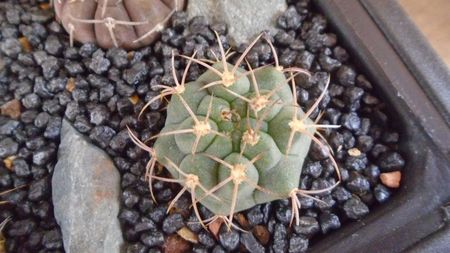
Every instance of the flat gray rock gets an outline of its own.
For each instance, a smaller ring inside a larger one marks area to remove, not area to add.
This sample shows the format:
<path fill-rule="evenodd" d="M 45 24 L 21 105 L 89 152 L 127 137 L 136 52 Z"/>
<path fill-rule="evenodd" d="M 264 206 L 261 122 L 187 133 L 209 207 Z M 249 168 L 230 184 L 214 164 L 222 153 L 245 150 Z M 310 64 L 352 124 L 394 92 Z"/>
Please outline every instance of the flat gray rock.
<path fill-rule="evenodd" d="M 204 0 L 189 0 L 188 2 L 187 11 L 189 18 L 197 16 L 205 16 L 208 20 L 210 24 L 217 22 L 222 22 L 227 24 L 228 30 L 228 34 L 231 39 L 231 43 L 238 47 L 241 43 L 248 43 L 263 31 L 268 30 L 273 36 L 276 32 L 276 18 L 280 15 L 288 8 L 285 0 Z"/>
<path fill-rule="evenodd" d="M 64 248 L 67 253 L 120 253 L 123 242 L 118 216 L 120 201 L 120 177 L 119 173 L 106 153 L 89 142 L 71 126 L 68 122 L 64 119 L 61 134 L 61 142 L 58 153 L 58 161 L 55 168 L 52 180 L 52 193 L 55 217 L 61 228 L 63 236 Z"/>

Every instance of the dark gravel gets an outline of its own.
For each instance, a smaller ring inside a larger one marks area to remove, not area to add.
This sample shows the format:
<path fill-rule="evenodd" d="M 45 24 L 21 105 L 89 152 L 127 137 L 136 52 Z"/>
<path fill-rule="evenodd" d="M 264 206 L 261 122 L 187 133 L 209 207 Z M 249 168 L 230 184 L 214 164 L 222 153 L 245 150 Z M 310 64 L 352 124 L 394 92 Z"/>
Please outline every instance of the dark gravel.
<path fill-rule="evenodd" d="M 103 50 L 92 44 L 69 47 L 67 36 L 60 25 L 53 21 L 52 14 L 41 10 L 36 5 L 44 0 L 22 0 L 20 4 L 7 1 L 0 3 L 0 106 L 14 99 L 22 104 L 20 119 L 14 119 L 0 115 L 0 160 L 14 157 L 10 170 L 0 161 L 0 191 L 26 185 L 1 198 L 10 202 L 0 208 L 1 220 L 12 217 L 5 230 L 7 252 L 63 252 L 61 234 L 53 216 L 50 179 L 56 160 L 62 117 L 66 117 L 78 130 L 111 155 L 122 175 L 122 207 L 119 217 L 128 246 L 125 252 L 162 252 L 166 239 L 185 226 L 198 235 L 199 243 L 192 245 L 192 252 L 225 252 L 239 249 L 252 252 L 304 252 L 310 244 L 320 241 L 320 236 L 338 229 L 348 221 L 363 218 L 375 203 L 385 203 L 394 192 L 379 183 L 379 173 L 404 169 L 405 161 L 397 150 L 397 144 L 401 136 L 389 126 L 388 109 L 375 93 L 369 80 L 359 73 L 345 48 L 338 44 L 337 36 L 328 29 L 327 20 L 315 11 L 308 0 L 290 1 L 288 10 L 276 20 L 280 30 L 272 39 L 283 65 L 303 67 L 313 73 L 311 80 L 297 77 L 299 105 L 308 108 L 322 91 L 329 74 L 331 78 L 330 88 L 320 105 L 320 111 L 325 112 L 322 123 L 342 124 L 340 129 L 324 132 L 341 168 L 343 183 L 331 192 L 317 197 L 324 202 L 316 202 L 309 198 L 301 198 L 300 224 L 288 228 L 292 213 L 288 199 L 256 206 L 242 213 L 251 233 L 243 233 L 236 230 L 228 231 L 222 226 L 216 238 L 201 228 L 191 210 L 189 198 L 182 196 L 174 210 L 167 214 L 167 205 L 177 192 L 180 186 L 154 181 L 154 189 L 158 204 L 151 200 L 147 183 L 143 177 L 147 155 L 132 144 L 126 131 L 125 125 L 132 127 L 142 139 L 160 131 L 165 122 L 164 103 L 154 103 L 138 121 L 137 114 L 147 101 L 160 93 L 155 84 L 173 85 L 170 58 L 172 50 L 190 56 L 195 48 L 199 58 L 213 58 L 208 49 L 218 50 L 212 28 L 218 32 L 224 45 L 228 46 L 226 35 L 227 27 L 223 24 L 207 24 L 205 18 L 197 17 L 189 21 L 183 12 L 175 13 L 172 19 L 172 27 L 164 30 L 159 41 L 152 46 L 129 53 L 122 49 Z M 313 144 L 308 158 L 304 165 L 300 187 L 306 189 L 319 189 L 332 185 L 336 177 L 325 150 Z M 246 57 L 253 67 L 272 63 L 274 58 L 267 43 L 258 42 Z M 204 70 L 193 63 L 187 80 L 195 80 Z M 24 35 L 33 47 L 31 52 L 24 51 L 19 40 Z M 178 72 L 184 69 L 185 61 L 176 59 L 175 65 Z M 362 154 L 356 157 L 349 155 L 348 150 L 356 147 Z M 203 208 L 199 208 L 206 218 L 211 214 Z M 268 234 L 266 239 L 260 232 L 262 227 Z M 68 81 L 75 83 L 73 89 L 68 89 Z M 242 46 L 236 50 L 242 52 Z"/>

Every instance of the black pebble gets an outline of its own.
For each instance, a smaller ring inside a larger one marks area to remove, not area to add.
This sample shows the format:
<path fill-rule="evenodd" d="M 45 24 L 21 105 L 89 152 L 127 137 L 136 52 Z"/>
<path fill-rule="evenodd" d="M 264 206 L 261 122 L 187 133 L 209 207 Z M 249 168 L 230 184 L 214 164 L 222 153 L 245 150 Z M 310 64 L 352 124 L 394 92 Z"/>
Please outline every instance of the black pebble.
<path fill-rule="evenodd" d="M 333 230 L 340 228 L 341 224 L 337 215 L 330 213 L 325 212 L 320 215 L 319 219 L 322 232 L 323 233 L 325 234 Z"/>
<path fill-rule="evenodd" d="M 141 235 L 140 240 L 143 244 L 150 247 L 161 246 L 164 244 L 164 237 L 163 233 L 157 231 L 153 231 L 151 232 L 145 233 Z"/>
<path fill-rule="evenodd" d="M 399 153 L 395 152 L 385 152 L 379 157 L 377 161 L 383 173 L 384 172 L 389 172 L 399 170 L 403 168 L 405 164 L 405 162 L 403 158 Z"/>
<path fill-rule="evenodd" d="M 289 241 L 289 251 L 287 252 L 292 253 L 305 252 L 307 249 L 309 244 L 309 240 L 300 236 L 292 236 Z"/>
<path fill-rule="evenodd" d="M 171 215 L 170 215 L 164 219 L 162 228 L 165 233 L 170 234 L 174 233 L 175 232 L 179 229 L 183 227 L 184 225 L 183 217 L 178 213 L 176 213 Z"/>
<path fill-rule="evenodd" d="M 219 239 L 220 243 L 226 250 L 230 251 L 234 250 L 238 247 L 239 243 L 240 237 L 238 232 L 234 230 L 227 231 L 226 229 L 220 229 L 222 230 L 219 235 Z M 223 225 L 222 228 L 224 227 Z"/>
<path fill-rule="evenodd" d="M 387 201 L 391 194 L 390 190 L 388 189 L 384 186 L 380 184 L 374 188 L 374 195 L 376 199 L 379 203 L 383 203 Z"/>
<path fill-rule="evenodd" d="M 10 236 L 14 237 L 19 236 L 29 235 L 36 226 L 36 222 L 35 222 L 31 219 L 24 219 L 26 220 L 22 220 L 16 221 L 12 223 L 8 226 L 7 234 Z"/>
<path fill-rule="evenodd" d="M 265 251 L 265 249 L 254 236 L 252 233 L 242 233 L 241 236 L 241 244 L 244 245 L 245 249 L 252 253 L 264 253 Z"/>
<path fill-rule="evenodd" d="M 61 233 L 58 229 L 54 229 L 46 232 L 45 233 L 42 239 L 42 244 L 49 250 L 55 250 L 61 248 L 62 248 L 63 243 L 62 242 L 62 237 Z"/>
<path fill-rule="evenodd" d="M 13 139 L 9 138 L 4 138 L 4 139 L 0 141 L 0 158 L 5 158 L 9 156 L 13 155 L 18 151 L 19 145 Z"/>
<path fill-rule="evenodd" d="M 127 224 L 135 224 L 137 221 L 139 217 L 139 213 L 133 210 L 126 209 L 122 209 L 119 215 L 119 220 Z"/>
<path fill-rule="evenodd" d="M 58 37 L 54 35 L 51 35 L 47 37 L 44 47 L 47 52 L 52 55 L 58 55 L 62 53 L 63 47 L 62 43 L 59 41 Z"/>
<path fill-rule="evenodd" d="M 113 129 L 107 126 L 96 126 L 91 132 L 89 136 L 94 142 L 100 146 L 100 147 L 105 148 L 109 145 L 109 143 L 112 138 L 116 133 Z"/>
<path fill-rule="evenodd" d="M 49 195 L 50 193 L 50 185 L 49 178 L 42 178 L 42 179 L 35 181 L 30 185 L 29 189 L 28 198 L 33 201 L 38 201 L 43 199 Z"/>
<path fill-rule="evenodd" d="M 272 248 L 275 253 L 281 253 L 286 252 L 287 248 L 288 248 L 287 235 L 287 230 L 285 226 L 277 223 L 278 224 L 275 224 L 273 235 L 273 244 Z"/>
<path fill-rule="evenodd" d="M 295 225 L 293 226 L 295 233 L 305 236 L 310 237 L 320 231 L 320 229 L 318 221 L 314 217 L 304 216 L 300 216 L 299 221 L 299 225 Z"/>
<path fill-rule="evenodd" d="M 31 175 L 31 171 L 29 166 L 27 162 L 23 159 L 14 159 L 12 168 L 16 175 L 20 177 L 27 177 Z"/>
<path fill-rule="evenodd" d="M 210 234 L 209 232 L 201 231 L 198 235 L 198 241 L 202 244 L 208 248 L 212 248 L 213 247 L 217 244 L 216 243 L 214 239 Z"/>
<path fill-rule="evenodd" d="M 130 85 L 136 85 L 143 81 L 146 78 L 148 74 L 148 69 L 145 63 L 144 62 L 140 62 L 135 64 L 130 68 L 123 71 L 123 79 Z"/>
<path fill-rule="evenodd" d="M 368 207 L 362 201 L 357 198 L 351 198 L 344 203 L 343 208 L 347 217 L 351 219 L 358 219 L 366 215 L 369 211 Z"/>

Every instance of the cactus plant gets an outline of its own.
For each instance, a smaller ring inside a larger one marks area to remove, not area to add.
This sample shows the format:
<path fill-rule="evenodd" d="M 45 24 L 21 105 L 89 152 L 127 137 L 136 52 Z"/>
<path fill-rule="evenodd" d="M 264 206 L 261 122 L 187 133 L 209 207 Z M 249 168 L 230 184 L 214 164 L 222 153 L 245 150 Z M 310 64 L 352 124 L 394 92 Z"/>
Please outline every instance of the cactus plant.
<path fill-rule="evenodd" d="M 159 33 L 164 27 L 174 12 L 183 8 L 185 0 L 77 0 L 55 0 L 54 5 L 56 16 L 62 23 L 70 37 L 70 44 L 73 45 L 74 39 L 82 43 L 95 42 L 103 48 L 120 47 L 129 49 L 133 49 L 147 45 L 154 41 Z"/>
<path fill-rule="evenodd" d="M 261 35 L 247 48 L 234 65 L 227 62 L 228 57 L 217 34 L 221 57 L 211 65 L 205 60 L 196 59 L 195 56 L 180 56 L 188 61 L 180 82 L 173 68 L 175 87 L 159 85 L 162 90 L 161 95 L 152 99 L 143 109 L 158 99 L 172 95 L 167 107 L 167 117 L 165 125 L 161 132 L 150 139 L 156 139 L 153 149 L 149 147 L 130 130 L 130 136 L 135 143 L 150 153 L 151 158 L 147 167 L 147 176 L 151 184 L 152 179 L 182 184 L 182 189 L 169 205 L 169 210 L 185 191 L 190 191 L 194 210 L 200 222 L 207 221 L 202 219 L 196 205 L 201 203 L 216 215 L 211 220 L 222 217 L 228 225 L 232 226 L 233 214 L 258 204 L 285 198 L 291 198 L 293 212 L 292 219 L 297 218 L 298 223 L 300 203 L 297 195 L 306 196 L 327 191 L 333 187 L 315 191 L 307 191 L 298 188 L 302 166 L 312 141 L 330 151 L 318 129 L 339 127 L 334 125 L 322 125 L 310 118 L 312 113 L 318 106 L 326 91 L 327 86 L 311 108 L 304 112 L 297 103 L 295 75 L 310 75 L 307 71 L 297 68 L 284 68 L 279 65 L 275 50 L 270 40 L 266 39 L 272 49 L 275 60 L 275 66 L 265 66 L 254 69 L 247 63 L 248 71 L 240 67 L 252 46 L 260 39 Z M 196 63 L 208 69 L 196 81 L 186 83 L 186 77 L 191 63 Z M 157 161 L 165 166 L 173 177 L 167 178 L 154 175 L 153 169 Z M 336 162 L 329 151 L 329 156 L 340 178 Z"/>

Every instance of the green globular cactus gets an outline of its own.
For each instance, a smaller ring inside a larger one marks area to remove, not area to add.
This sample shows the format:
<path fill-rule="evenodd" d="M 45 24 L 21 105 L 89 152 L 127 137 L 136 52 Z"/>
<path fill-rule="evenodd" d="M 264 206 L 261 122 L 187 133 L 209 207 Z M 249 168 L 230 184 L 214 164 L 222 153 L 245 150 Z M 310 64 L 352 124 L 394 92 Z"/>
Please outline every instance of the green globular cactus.
<path fill-rule="evenodd" d="M 294 76 L 299 74 L 310 75 L 306 71 L 296 68 L 282 68 L 278 63 L 274 48 L 270 43 L 275 56 L 276 66 L 266 66 L 253 70 L 248 64 L 248 70 L 239 67 L 249 50 L 257 42 L 259 36 L 240 57 L 234 66 L 226 62 L 227 56 L 218 38 L 222 59 L 211 65 L 194 57 L 180 56 L 187 59 L 188 63 L 180 83 L 174 71 L 173 75 L 176 82 L 175 87 L 163 86 L 161 95 L 150 101 L 147 106 L 156 100 L 169 95 L 173 95 L 167 107 L 167 117 L 165 125 L 161 132 L 151 138 L 156 140 L 153 148 L 148 147 L 129 131 L 134 142 L 149 152 L 152 158 L 148 165 L 147 178 L 179 183 L 184 187 L 169 206 L 169 210 L 184 192 L 190 191 L 194 210 L 203 225 L 196 203 L 200 202 L 211 211 L 231 225 L 233 214 L 259 204 L 279 199 L 292 198 L 293 217 L 298 218 L 299 201 L 297 195 L 305 195 L 309 193 L 320 193 L 321 191 L 310 192 L 298 189 L 302 166 L 309 149 L 312 140 L 323 147 L 327 147 L 320 138 L 324 138 L 316 131 L 321 128 L 338 127 L 331 125 L 321 125 L 309 118 L 312 112 L 317 106 L 325 93 L 326 88 L 312 108 L 304 112 L 297 103 L 295 80 Z M 202 65 L 208 69 L 196 81 L 185 83 L 188 70 L 192 62 Z M 164 178 L 152 174 L 156 161 L 165 166 L 174 178 Z"/>

